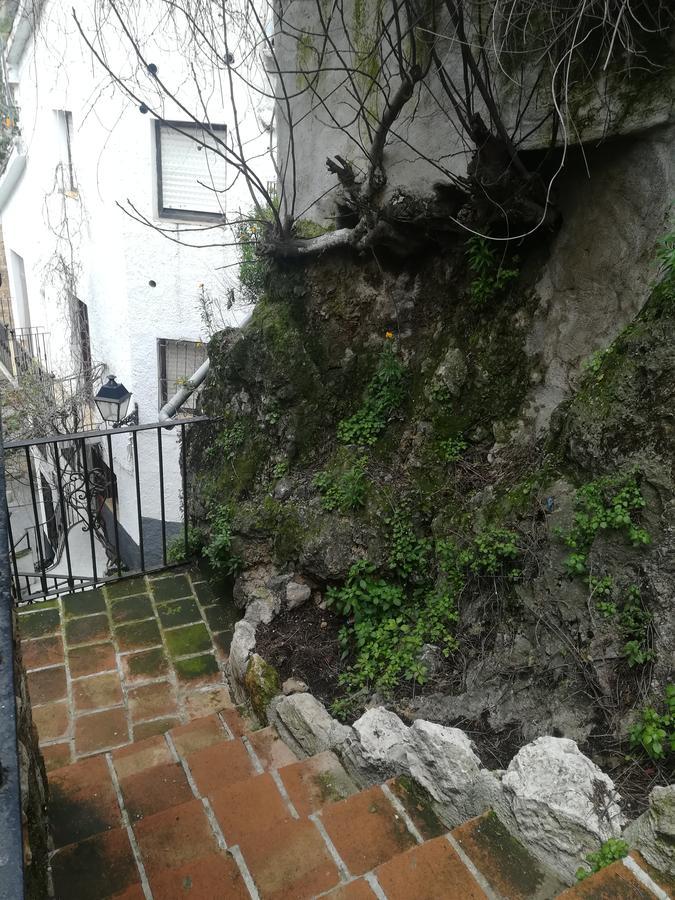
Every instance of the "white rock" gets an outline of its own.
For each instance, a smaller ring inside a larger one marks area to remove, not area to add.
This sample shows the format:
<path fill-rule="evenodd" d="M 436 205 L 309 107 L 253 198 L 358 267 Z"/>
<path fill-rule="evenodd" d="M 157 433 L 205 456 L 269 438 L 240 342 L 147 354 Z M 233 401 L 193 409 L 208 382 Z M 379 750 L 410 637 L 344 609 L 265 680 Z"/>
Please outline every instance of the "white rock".
<path fill-rule="evenodd" d="M 292 610 L 302 605 L 310 599 L 311 595 L 311 588 L 307 584 L 296 581 L 290 581 L 286 587 L 286 597 L 288 609 Z"/>
<path fill-rule="evenodd" d="M 235 626 L 229 653 L 229 667 L 235 690 L 243 684 L 247 669 L 249 658 L 255 646 L 256 640 L 256 632 L 255 625 L 243 618 Z"/>
<path fill-rule="evenodd" d="M 408 736 L 409 728 L 396 714 L 381 707 L 376 707 L 366 711 L 355 723 L 353 727 L 359 741 L 362 755 L 365 762 L 389 774 L 395 774 L 408 771 Z"/>
<path fill-rule="evenodd" d="M 582 754 L 573 740 L 550 737 L 541 737 L 522 748 L 511 762 L 502 780 L 504 808 L 497 809 L 501 818 L 537 858 L 556 869 L 567 880 L 573 880 L 576 871 L 588 852 L 597 851 L 604 840 L 619 836 L 624 821 L 613 782 L 589 759 Z"/>
<path fill-rule="evenodd" d="M 639 850 L 648 862 L 669 876 L 675 879 L 675 785 L 655 787 L 649 795 L 649 809 L 625 829 L 624 837 L 631 846 Z"/>
<path fill-rule="evenodd" d="M 303 693 L 308 692 L 309 688 L 305 682 L 296 678 L 292 677 L 283 682 L 282 688 L 283 694 L 287 696 L 298 693 Z"/>
<path fill-rule="evenodd" d="M 297 693 L 274 702 L 270 707 L 268 714 L 271 722 L 276 725 L 281 737 L 292 749 L 309 756 L 338 747 L 351 736 L 352 730 L 331 717 L 327 710 L 311 693 Z"/>

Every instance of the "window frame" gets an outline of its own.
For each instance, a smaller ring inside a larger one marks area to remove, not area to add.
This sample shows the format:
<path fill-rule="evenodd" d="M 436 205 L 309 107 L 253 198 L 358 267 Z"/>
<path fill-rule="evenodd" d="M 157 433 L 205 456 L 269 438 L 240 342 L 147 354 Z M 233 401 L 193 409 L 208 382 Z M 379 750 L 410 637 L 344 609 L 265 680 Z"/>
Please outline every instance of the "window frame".
<path fill-rule="evenodd" d="M 157 203 L 157 212 L 158 218 L 182 221 L 225 222 L 227 217 L 223 211 L 218 213 L 195 210 L 184 210 L 163 206 L 163 180 L 161 142 L 161 129 L 165 126 L 182 133 L 185 128 L 194 128 L 201 127 L 216 133 L 221 132 L 226 140 L 227 134 L 227 126 L 223 124 L 200 123 L 171 120 L 155 119 L 154 125 Z"/>

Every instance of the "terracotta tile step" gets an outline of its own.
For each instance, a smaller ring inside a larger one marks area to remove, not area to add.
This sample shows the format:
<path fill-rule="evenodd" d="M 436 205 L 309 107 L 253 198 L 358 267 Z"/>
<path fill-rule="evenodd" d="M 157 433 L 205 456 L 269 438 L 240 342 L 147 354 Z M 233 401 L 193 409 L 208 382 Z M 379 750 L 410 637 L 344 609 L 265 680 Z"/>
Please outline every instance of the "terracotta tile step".
<path fill-rule="evenodd" d="M 630 900 L 654 900 L 658 895 L 643 884 L 637 878 L 622 861 L 618 861 L 592 875 L 560 894 L 560 900 Z"/>
<path fill-rule="evenodd" d="M 492 811 L 471 820 L 452 830 L 451 834 L 453 838 L 493 890 L 500 896 L 507 897 L 511 900 L 550 900 L 564 890 L 565 884 L 554 874 L 543 867 L 507 830 Z"/>

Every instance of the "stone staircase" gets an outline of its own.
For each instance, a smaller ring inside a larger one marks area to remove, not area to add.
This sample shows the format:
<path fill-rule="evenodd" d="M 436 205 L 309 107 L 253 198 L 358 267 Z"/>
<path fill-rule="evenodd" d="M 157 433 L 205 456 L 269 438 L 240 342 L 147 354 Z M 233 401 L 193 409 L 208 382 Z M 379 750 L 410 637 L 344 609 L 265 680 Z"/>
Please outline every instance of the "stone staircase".
<path fill-rule="evenodd" d="M 400 778 L 360 791 L 330 751 L 299 761 L 271 727 L 256 730 L 233 706 L 121 748 L 50 772 L 50 809 L 54 847 L 50 863 L 56 900 L 149 900 L 225 900 L 250 897 L 274 900 L 324 897 L 336 900 L 432 900 L 472 900 L 482 898 L 630 898 L 668 897 L 650 889 L 640 875 L 620 862 L 569 890 L 533 858 L 489 813 L 448 832 L 412 781 Z"/>

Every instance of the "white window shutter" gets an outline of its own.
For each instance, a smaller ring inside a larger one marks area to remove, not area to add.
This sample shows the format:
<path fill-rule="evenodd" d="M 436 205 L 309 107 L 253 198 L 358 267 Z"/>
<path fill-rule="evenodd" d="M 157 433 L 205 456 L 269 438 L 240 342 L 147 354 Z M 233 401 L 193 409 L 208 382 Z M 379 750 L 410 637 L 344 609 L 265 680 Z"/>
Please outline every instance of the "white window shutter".
<path fill-rule="evenodd" d="M 180 129 L 205 143 L 206 147 L 186 135 L 173 130 L 169 125 L 160 124 L 161 185 L 161 209 L 225 215 L 226 159 L 208 147 L 218 146 L 212 137 L 196 126 L 179 124 Z"/>

